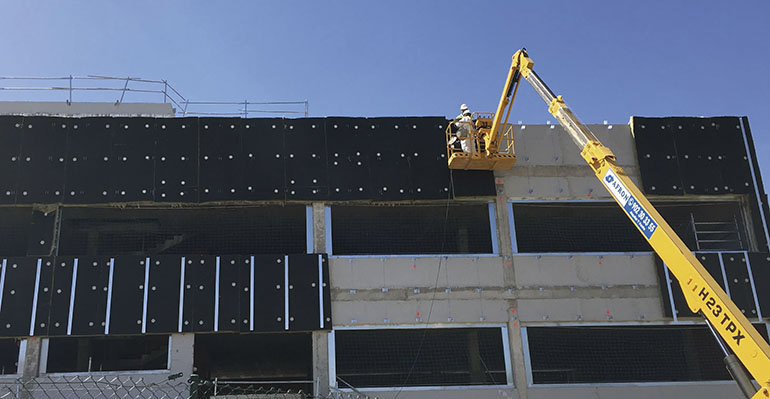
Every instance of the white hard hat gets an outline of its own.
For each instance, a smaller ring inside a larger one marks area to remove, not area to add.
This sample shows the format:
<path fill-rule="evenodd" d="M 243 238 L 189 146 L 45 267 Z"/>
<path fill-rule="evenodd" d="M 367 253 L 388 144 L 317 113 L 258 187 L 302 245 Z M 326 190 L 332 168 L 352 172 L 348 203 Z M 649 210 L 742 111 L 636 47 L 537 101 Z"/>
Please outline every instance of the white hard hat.
<path fill-rule="evenodd" d="M 464 109 L 466 110 L 463 110 L 462 114 L 465 115 L 470 115 L 471 113 L 468 109 Z"/>
<path fill-rule="evenodd" d="M 469 109 L 467 105 L 468 104 L 462 104 L 460 108 L 461 111 L 464 111 Z"/>

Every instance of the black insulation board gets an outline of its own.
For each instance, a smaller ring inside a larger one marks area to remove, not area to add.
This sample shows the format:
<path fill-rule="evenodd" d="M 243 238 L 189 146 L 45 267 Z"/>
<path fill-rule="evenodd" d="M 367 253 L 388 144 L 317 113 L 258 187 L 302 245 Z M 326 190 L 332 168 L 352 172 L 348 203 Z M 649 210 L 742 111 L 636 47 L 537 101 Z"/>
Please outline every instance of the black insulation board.
<path fill-rule="evenodd" d="M 770 290 L 766 287 L 770 287 L 770 253 L 750 253 L 749 258 L 754 280 L 755 286 L 758 287 L 757 292 L 757 296 L 760 308 L 764 317 L 767 318 L 770 313 Z"/>
<path fill-rule="evenodd" d="M 750 319 L 756 319 L 757 313 L 751 279 L 749 273 L 746 256 L 742 253 L 721 253 L 723 261 L 731 298 L 745 316 Z"/>
<path fill-rule="evenodd" d="M 80 204 L 147 201 L 164 202 L 190 202 L 257 200 L 365 200 L 386 201 L 423 200 L 494 195 L 493 173 L 489 171 L 449 171 L 446 164 L 444 128 L 449 121 L 439 117 L 350 118 L 341 117 L 291 119 L 104 117 L 68 118 L 0 116 L 0 161 L 6 166 L 0 169 L 0 203 L 67 203 Z"/>
<path fill-rule="evenodd" d="M 296 255 L 192 255 L 188 256 L 166 255 L 147 258 L 143 256 L 29 257 L 5 258 L 3 297 L 0 309 L 0 337 L 29 336 L 31 327 L 35 336 L 88 336 L 110 334 L 134 335 L 146 333 L 203 332 L 296 331 L 330 330 L 332 321 L 328 260 L 326 254 L 300 254 Z M 35 302 L 36 280 L 38 294 Z M 41 270 L 37 276 L 38 262 Z"/>
<path fill-rule="evenodd" d="M 54 231 L 54 227 L 57 219 L 58 211 L 45 212 L 33 209 L 31 217 L 28 238 L 27 254 L 31 256 L 34 255 L 41 255 L 39 256 L 49 255 L 52 251 L 52 247 Z"/>
<path fill-rule="evenodd" d="M 644 190 L 649 194 L 668 195 L 694 194 L 699 195 L 742 194 L 754 192 L 753 181 L 740 117 L 716 117 L 710 118 L 676 117 L 656 118 L 634 117 L 632 123 Z"/>

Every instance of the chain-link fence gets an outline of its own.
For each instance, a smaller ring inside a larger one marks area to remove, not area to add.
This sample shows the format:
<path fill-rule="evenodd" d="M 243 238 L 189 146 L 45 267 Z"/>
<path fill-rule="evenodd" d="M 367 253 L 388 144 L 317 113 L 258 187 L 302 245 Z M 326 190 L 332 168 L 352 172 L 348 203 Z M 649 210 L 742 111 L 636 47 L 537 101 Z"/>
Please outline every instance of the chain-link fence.
<path fill-rule="evenodd" d="M 152 382 L 141 377 L 131 376 L 93 376 L 43 377 L 0 381 L 0 399 L 48 399 L 81 398 L 100 399 L 105 398 L 126 399 L 130 398 L 183 399 L 229 398 L 238 399 L 377 399 L 358 392 L 346 392 L 335 390 L 325 395 L 316 395 L 312 392 L 269 387 L 260 382 L 238 381 L 213 381 L 201 380 L 194 375 L 186 380 L 181 378 L 164 380 L 160 382 Z"/>

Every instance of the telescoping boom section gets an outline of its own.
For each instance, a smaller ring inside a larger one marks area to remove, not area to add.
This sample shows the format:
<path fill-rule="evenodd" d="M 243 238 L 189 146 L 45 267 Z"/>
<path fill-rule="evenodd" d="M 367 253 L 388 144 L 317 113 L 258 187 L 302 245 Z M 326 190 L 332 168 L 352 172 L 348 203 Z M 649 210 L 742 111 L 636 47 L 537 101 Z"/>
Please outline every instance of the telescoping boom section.
<path fill-rule="evenodd" d="M 689 307 L 695 313 L 703 316 L 726 356 L 725 361 L 728 369 L 747 398 L 770 398 L 770 347 L 719 285 L 616 162 L 614 153 L 602 144 L 590 130 L 576 117 L 560 96 L 556 96 L 533 70 L 533 62 L 523 48 L 514 54 L 506 83 L 497 111 L 490 119 L 489 129 L 481 144 L 488 155 L 499 149 L 500 132 L 504 132 L 509 112 L 520 80 L 525 79 L 546 103 L 550 112 L 558 121 L 580 150 L 582 156 L 608 191 L 679 282 Z M 740 364 L 744 367 L 759 384 L 759 389 L 747 377 Z M 459 167 L 463 163 L 457 162 L 455 166 Z M 503 120 L 503 111 L 507 111 Z M 450 169 L 453 164 L 450 158 Z"/>

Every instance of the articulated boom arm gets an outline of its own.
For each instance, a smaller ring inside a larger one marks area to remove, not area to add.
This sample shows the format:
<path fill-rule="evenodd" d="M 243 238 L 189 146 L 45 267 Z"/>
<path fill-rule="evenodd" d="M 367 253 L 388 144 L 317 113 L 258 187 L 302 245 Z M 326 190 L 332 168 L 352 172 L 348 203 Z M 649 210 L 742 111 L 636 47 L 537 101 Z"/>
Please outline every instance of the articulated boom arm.
<path fill-rule="evenodd" d="M 502 109 L 506 104 L 506 91 L 510 88 L 512 77 L 519 75 L 525 78 L 549 106 L 549 111 L 560 123 L 581 151 L 581 155 L 593 169 L 595 173 L 665 264 L 678 280 L 690 309 L 695 313 L 701 313 L 706 319 L 713 331 L 717 332 L 748 371 L 760 385 L 759 391 L 748 381 L 737 381 L 748 398 L 770 398 L 770 347 L 733 302 L 620 167 L 616 164 L 614 154 L 598 140 L 595 136 L 572 112 L 560 96 L 556 96 L 532 69 L 533 63 L 524 49 L 514 53 L 511 71 L 494 122 L 498 123 Z"/>

